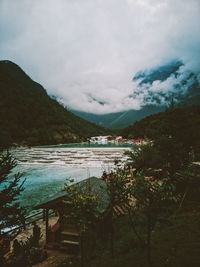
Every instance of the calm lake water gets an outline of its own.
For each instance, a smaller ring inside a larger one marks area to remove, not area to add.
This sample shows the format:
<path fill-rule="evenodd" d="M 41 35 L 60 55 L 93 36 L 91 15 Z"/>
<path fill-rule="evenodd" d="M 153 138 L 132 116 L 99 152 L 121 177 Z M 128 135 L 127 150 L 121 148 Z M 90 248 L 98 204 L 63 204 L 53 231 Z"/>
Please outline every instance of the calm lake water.
<path fill-rule="evenodd" d="M 38 204 L 59 191 L 63 189 L 67 179 L 74 179 L 74 183 L 92 176 L 101 177 L 103 170 L 109 171 L 114 168 L 114 160 L 125 161 L 124 152 L 125 150 L 130 149 L 130 146 L 124 147 L 95 145 L 91 146 L 84 144 L 73 144 L 71 145 L 49 146 L 42 147 L 20 148 L 10 151 L 16 159 L 18 164 L 13 170 L 12 175 L 18 172 L 22 173 L 21 181 L 26 178 L 24 186 L 25 188 L 20 197 L 20 201 L 21 205 L 27 207 L 29 213 L 33 206 Z"/>

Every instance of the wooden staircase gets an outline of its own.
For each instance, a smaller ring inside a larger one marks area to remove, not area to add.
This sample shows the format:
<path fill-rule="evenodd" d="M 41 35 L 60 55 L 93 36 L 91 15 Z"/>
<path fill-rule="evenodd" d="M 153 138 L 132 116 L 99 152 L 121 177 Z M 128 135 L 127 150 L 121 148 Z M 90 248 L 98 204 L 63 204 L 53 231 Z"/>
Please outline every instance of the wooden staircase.
<path fill-rule="evenodd" d="M 80 244 L 80 234 L 78 230 L 72 225 L 65 225 L 64 229 L 61 230 L 60 247 L 60 249 L 69 251 L 70 252 L 74 252 L 79 250 Z"/>
<path fill-rule="evenodd" d="M 50 233 L 51 237 L 52 238 L 49 238 L 47 245 L 46 243 L 46 248 L 51 249 L 57 249 L 64 250 L 70 253 L 75 253 L 79 251 L 80 245 L 80 234 L 77 228 L 72 224 L 62 224 L 61 228 L 59 228 L 56 232 L 52 233 L 53 232 Z"/>
<path fill-rule="evenodd" d="M 128 204 L 124 203 L 126 204 L 116 205 L 113 207 L 113 217 L 115 218 L 126 215 L 128 213 L 128 209 L 130 208 Z"/>

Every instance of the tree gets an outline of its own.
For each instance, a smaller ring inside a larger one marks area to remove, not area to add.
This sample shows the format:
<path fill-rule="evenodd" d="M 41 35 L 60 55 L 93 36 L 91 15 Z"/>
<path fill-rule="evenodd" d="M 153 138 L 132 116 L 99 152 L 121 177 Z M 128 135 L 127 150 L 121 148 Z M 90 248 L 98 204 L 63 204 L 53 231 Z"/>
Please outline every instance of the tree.
<path fill-rule="evenodd" d="M 89 181 L 84 182 L 83 180 L 83 182 L 75 184 L 69 185 L 71 184 L 66 184 L 65 190 L 66 190 L 69 196 L 69 199 L 64 203 L 67 204 L 69 208 L 70 206 L 70 212 L 68 216 L 68 218 L 72 220 L 74 223 L 75 221 L 77 225 L 81 230 L 81 231 L 85 232 L 90 226 L 95 225 L 98 219 L 101 215 L 101 213 L 98 207 L 99 206 L 99 202 L 98 195 L 94 192 L 92 191 L 92 187 Z"/>
<path fill-rule="evenodd" d="M 188 166 L 190 163 L 192 159 L 191 154 L 191 149 L 187 144 L 180 142 L 175 138 L 171 136 L 162 136 L 157 138 L 154 142 L 153 146 L 159 151 L 160 156 L 160 160 L 163 164 L 162 168 L 164 169 L 172 176 L 178 171 L 182 169 L 184 166 Z"/>
<path fill-rule="evenodd" d="M 7 154 L 1 153 L 0 160 L 0 238 L 4 236 L 3 229 L 8 227 L 12 227 L 21 223 L 24 222 L 24 218 L 25 214 L 23 208 L 21 208 L 19 202 L 17 202 L 20 193 L 24 190 L 23 185 L 25 181 L 24 179 L 20 184 L 21 176 L 22 175 L 18 173 L 13 176 L 15 177 L 9 177 L 10 174 L 12 169 L 16 166 L 16 162 L 13 158 L 9 152 L 5 153 Z"/>
<path fill-rule="evenodd" d="M 69 212 L 65 219 L 67 219 L 77 226 L 80 232 L 80 244 L 81 262 L 81 266 L 84 267 L 84 260 L 85 254 L 84 252 L 85 242 L 84 238 L 85 234 L 88 230 L 96 227 L 99 220 L 103 215 L 100 208 L 101 204 L 97 193 L 94 187 L 96 184 L 91 185 L 89 179 L 88 181 L 76 184 L 70 185 L 72 186 L 66 185 L 66 188 L 65 188 L 69 195 L 69 199 L 63 202 L 69 207 Z"/>
<path fill-rule="evenodd" d="M 114 233 L 115 235 L 114 226 L 114 217 L 113 219 L 115 205 L 116 206 L 121 206 L 119 205 L 129 204 L 129 189 L 127 185 L 130 181 L 129 172 L 128 168 L 115 168 L 114 170 L 109 173 L 104 172 L 102 178 L 106 181 L 108 194 L 109 194 L 110 204 L 110 214 L 109 218 L 110 232 L 110 244 L 111 254 L 113 258 L 114 256 Z M 117 161 L 116 164 L 114 165 L 117 165 Z"/>
<path fill-rule="evenodd" d="M 147 250 L 147 258 L 149 266 L 153 266 L 152 261 L 151 253 L 152 245 L 152 233 L 155 229 L 158 223 L 160 223 L 166 220 L 166 218 L 172 214 L 176 203 L 180 199 L 175 196 L 175 188 L 168 178 L 160 180 L 154 179 L 154 177 L 147 177 L 141 172 L 136 175 L 133 182 L 130 186 L 130 195 L 135 201 L 134 205 L 131 207 L 132 223 L 134 217 L 134 222 L 133 226 L 135 231 L 140 238 L 141 241 L 142 239 Z M 138 228 L 140 228 L 142 223 L 143 227 L 143 232 L 138 232 Z"/>
<path fill-rule="evenodd" d="M 179 210 L 185 210 L 189 209 L 190 211 L 196 209 L 197 206 L 199 206 L 200 198 L 200 165 L 197 163 L 193 163 L 188 166 L 187 166 L 175 174 L 173 178 L 173 183 L 175 186 L 176 190 L 176 194 L 179 195 L 181 200 L 179 206 Z"/>
<path fill-rule="evenodd" d="M 135 148 L 131 151 L 124 152 L 128 157 L 127 165 L 132 168 L 136 168 L 136 172 L 141 170 L 148 175 L 153 173 L 154 176 L 156 176 L 156 172 L 160 177 L 160 174 L 169 176 L 173 177 L 175 173 L 180 170 L 184 167 L 189 165 L 192 159 L 191 155 L 184 145 L 176 141 L 173 137 L 167 136 L 160 136 L 156 140 L 152 142 Z M 162 170 L 162 172 L 158 172 L 158 170 Z"/>
<path fill-rule="evenodd" d="M 173 179 L 176 171 L 182 167 L 178 163 L 181 160 L 177 159 L 177 166 L 174 165 L 173 160 L 169 156 L 171 151 L 171 147 L 166 147 L 166 142 L 160 142 L 160 147 L 153 143 L 148 144 L 127 152 L 128 158 L 127 164 L 130 168 L 134 168 L 134 175 L 132 175 L 132 179 L 128 186 L 129 197 L 135 203 L 130 207 L 129 214 L 130 223 L 137 237 L 145 246 L 147 250 L 147 259 L 149 266 L 153 266 L 151 253 L 152 247 L 152 233 L 158 224 L 165 221 L 177 208 L 177 203 L 181 198 L 181 194 L 177 193 L 175 180 Z M 141 223 L 146 231 L 141 231 Z"/>
<path fill-rule="evenodd" d="M 141 171 L 141 170 L 146 172 L 153 168 L 153 169 L 157 169 L 162 167 L 163 165 L 163 161 L 160 152 L 157 147 L 155 147 L 153 143 L 148 143 L 146 144 L 141 146 L 135 147 L 130 151 L 126 151 L 125 154 L 128 158 L 126 164 L 130 168 L 135 168 L 136 172 Z"/>
<path fill-rule="evenodd" d="M 32 234 L 28 239 L 24 240 L 19 240 L 15 239 L 13 243 L 13 248 L 12 253 L 7 260 L 7 265 L 4 266 L 20 266 L 29 267 L 46 259 L 47 255 L 45 250 L 41 248 L 39 248 L 39 241 L 41 237 L 40 231 L 41 231 L 40 227 L 37 226 L 36 223 L 32 223 L 34 225 Z"/>

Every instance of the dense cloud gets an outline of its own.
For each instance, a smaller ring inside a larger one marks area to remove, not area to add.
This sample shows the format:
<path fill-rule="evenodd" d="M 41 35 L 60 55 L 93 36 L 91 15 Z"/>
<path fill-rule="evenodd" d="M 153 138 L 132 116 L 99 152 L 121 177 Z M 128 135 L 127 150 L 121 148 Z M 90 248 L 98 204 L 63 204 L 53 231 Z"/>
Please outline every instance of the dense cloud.
<path fill-rule="evenodd" d="M 97 0 L 20 0 L 16 1 L 10 0 L 1 0 L 0 5 L 0 55 L 1 59 L 9 59 L 20 65 L 32 78 L 43 84 L 49 94 L 58 95 L 67 106 L 75 109 L 97 113 L 106 113 L 120 111 L 128 109 L 139 109 L 145 100 L 145 88 L 139 88 L 137 83 L 132 81 L 134 74 L 141 70 L 147 69 L 167 63 L 174 59 L 179 59 L 185 64 L 180 70 L 179 79 L 188 72 L 200 73 L 200 37 L 199 33 L 200 23 L 200 0 L 194 0 Z M 153 92 L 160 91 L 167 92 L 174 89 L 173 84 L 177 83 L 176 77 L 172 76 L 163 83 L 157 81 L 147 90 Z M 141 90 L 141 94 L 133 94 L 139 90 Z"/>

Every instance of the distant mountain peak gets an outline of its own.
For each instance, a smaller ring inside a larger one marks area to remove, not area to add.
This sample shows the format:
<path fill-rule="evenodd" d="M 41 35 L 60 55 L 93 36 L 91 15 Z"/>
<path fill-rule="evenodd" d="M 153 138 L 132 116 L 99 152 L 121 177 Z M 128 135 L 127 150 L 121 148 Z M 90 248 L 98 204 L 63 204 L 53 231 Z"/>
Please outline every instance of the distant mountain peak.
<path fill-rule="evenodd" d="M 98 115 L 90 113 L 77 111 L 73 110 L 72 112 L 85 119 L 108 128 L 116 129 L 125 127 L 148 116 L 165 110 L 170 107 L 190 106 L 194 104 L 196 105 L 200 104 L 200 86 L 197 78 L 195 74 L 191 72 L 181 73 L 182 69 L 180 68 L 185 65 L 179 60 L 172 60 L 166 64 L 147 70 L 138 72 L 133 78 L 133 80 L 136 84 L 136 88 L 133 93 L 128 96 L 130 98 L 141 98 L 143 102 L 140 110 L 130 110 L 123 112 L 111 113 L 102 115 Z M 163 90 L 162 86 L 166 89 L 167 90 Z"/>
<path fill-rule="evenodd" d="M 7 66 L 5 65 L 10 66 L 11 66 L 16 68 L 21 70 L 23 70 L 19 67 L 20 66 L 15 63 L 9 60 L 0 60 L 0 66 Z"/>
<path fill-rule="evenodd" d="M 177 72 L 182 65 L 183 67 L 183 65 L 182 61 L 178 60 L 173 60 L 168 63 L 149 70 L 140 71 L 134 76 L 132 80 L 135 81 L 140 81 L 139 85 L 148 84 L 152 84 L 155 80 L 163 81 L 170 77 L 172 74 L 177 75 Z"/>

